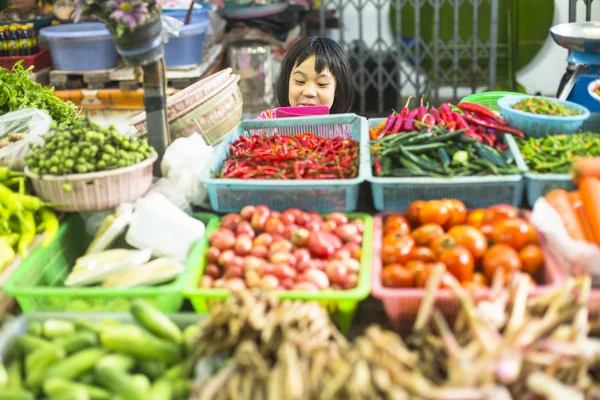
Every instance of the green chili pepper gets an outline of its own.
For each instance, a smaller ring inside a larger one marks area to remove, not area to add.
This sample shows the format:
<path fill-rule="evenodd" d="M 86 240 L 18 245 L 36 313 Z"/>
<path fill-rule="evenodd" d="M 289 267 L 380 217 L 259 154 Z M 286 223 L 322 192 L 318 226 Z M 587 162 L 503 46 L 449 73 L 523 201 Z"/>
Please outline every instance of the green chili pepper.
<path fill-rule="evenodd" d="M 21 220 L 21 229 L 20 238 L 18 244 L 18 251 L 20 256 L 24 257 L 27 250 L 34 239 L 36 234 L 36 228 L 35 219 L 33 213 L 28 211 L 25 211 Z"/>
<path fill-rule="evenodd" d="M 58 233 L 59 225 L 58 219 L 53 211 L 45 207 L 40 209 L 40 214 L 42 222 L 43 227 L 45 231 L 45 237 L 42 243 L 42 247 L 47 248 L 54 239 Z"/>

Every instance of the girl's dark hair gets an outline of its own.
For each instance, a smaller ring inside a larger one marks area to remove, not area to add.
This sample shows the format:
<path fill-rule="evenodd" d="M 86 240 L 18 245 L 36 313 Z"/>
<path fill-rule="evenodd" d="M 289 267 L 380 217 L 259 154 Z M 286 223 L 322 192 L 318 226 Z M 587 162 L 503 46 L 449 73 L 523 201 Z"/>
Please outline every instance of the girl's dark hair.
<path fill-rule="evenodd" d="M 334 41 L 328 38 L 316 37 L 305 37 L 300 39 L 289 49 L 282 62 L 280 75 L 279 76 L 276 89 L 279 105 L 283 107 L 290 106 L 289 99 L 289 81 L 293 68 L 303 63 L 305 60 L 314 55 L 316 58 L 315 68 L 317 73 L 321 73 L 324 68 L 328 68 L 336 80 L 336 89 L 333 103 L 330 112 L 334 114 L 345 113 L 349 112 L 352 108 L 354 101 L 355 92 L 352 71 L 349 60 L 343 49 Z"/>

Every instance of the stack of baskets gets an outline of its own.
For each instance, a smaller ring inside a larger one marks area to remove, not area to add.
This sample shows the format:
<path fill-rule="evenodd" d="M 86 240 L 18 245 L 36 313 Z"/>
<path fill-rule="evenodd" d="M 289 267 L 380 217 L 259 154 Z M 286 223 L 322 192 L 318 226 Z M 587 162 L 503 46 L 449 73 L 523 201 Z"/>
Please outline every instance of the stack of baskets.
<path fill-rule="evenodd" d="M 243 107 L 242 96 L 238 86 L 239 76 L 232 73 L 232 69 L 228 68 L 206 78 L 173 95 L 167 99 L 167 112 L 170 131 L 170 140 L 172 141 L 180 137 L 186 137 L 196 133 L 201 134 L 209 145 L 216 144 L 239 124 L 241 120 Z M 139 132 L 143 134 L 147 133 L 146 114 L 143 113 L 134 118 L 132 123 Z"/>

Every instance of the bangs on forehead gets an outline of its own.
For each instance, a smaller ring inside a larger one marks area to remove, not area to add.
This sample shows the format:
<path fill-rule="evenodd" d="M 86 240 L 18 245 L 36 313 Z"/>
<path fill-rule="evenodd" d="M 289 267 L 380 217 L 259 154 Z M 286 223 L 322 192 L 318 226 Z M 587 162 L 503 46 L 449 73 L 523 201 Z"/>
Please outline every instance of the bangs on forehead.
<path fill-rule="evenodd" d="M 333 55 L 330 52 L 328 47 L 323 46 L 321 41 L 316 37 L 313 37 L 309 46 L 306 47 L 299 52 L 294 65 L 295 68 L 299 67 L 302 63 L 312 56 L 315 56 L 316 59 L 315 64 L 315 71 L 319 74 L 326 68 L 331 70 L 330 61 Z"/>

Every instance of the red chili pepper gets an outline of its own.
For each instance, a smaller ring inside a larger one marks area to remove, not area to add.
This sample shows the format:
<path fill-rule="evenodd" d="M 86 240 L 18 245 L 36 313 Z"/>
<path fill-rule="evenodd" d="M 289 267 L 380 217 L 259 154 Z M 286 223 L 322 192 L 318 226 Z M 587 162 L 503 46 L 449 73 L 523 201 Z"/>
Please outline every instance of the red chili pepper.
<path fill-rule="evenodd" d="M 430 114 L 434 117 L 435 121 L 436 124 L 440 126 L 445 126 L 446 124 L 441 115 L 438 109 L 434 107 L 432 107 L 429 111 Z"/>
<path fill-rule="evenodd" d="M 517 129 L 506 126 L 494 124 L 483 120 L 469 113 L 465 113 L 464 118 L 468 121 L 474 124 L 494 130 L 499 132 L 503 132 L 512 134 L 521 138 L 525 138 L 523 132 Z"/>
<path fill-rule="evenodd" d="M 449 103 L 445 103 L 440 106 L 440 112 L 443 119 L 446 124 L 449 124 L 453 122 L 452 113 L 450 109 L 450 105 Z"/>
<path fill-rule="evenodd" d="M 423 104 L 423 97 L 421 97 L 421 102 L 419 107 L 418 108 L 417 116 L 416 118 L 420 121 L 422 120 L 427 112 L 427 106 L 426 108 Z"/>
<path fill-rule="evenodd" d="M 471 112 L 476 114 L 481 117 L 485 117 L 490 119 L 501 125 L 509 125 L 491 110 L 479 104 L 467 102 L 461 102 L 456 106 L 460 109 L 465 112 Z"/>
<path fill-rule="evenodd" d="M 411 132 L 415 130 L 414 124 L 414 120 L 416 117 L 418 113 L 419 109 L 417 108 L 416 108 L 409 113 L 405 121 L 403 126 L 403 130 L 407 132 Z"/>
<path fill-rule="evenodd" d="M 410 110 L 409 106 L 411 101 L 414 96 L 411 95 L 407 100 L 404 107 L 402 109 L 400 113 L 400 116 L 404 119 L 407 117 L 411 110 Z"/>
<path fill-rule="evenodd" d="M 375 171 L 377 175 L 381 175 L 382 173 L 382 169 L 380 161 L 380 155 L 377 155 L 375 158 Z"/>
<path fill-rule="evenodd" d="M 404 123 L 405 119 L 402 115 L 398 115 L 392 128 L 389 133 L 389 134 L 393 134 L 401 132 L 402 127 Z"/>
<path fill-rule="evenodd" d="M 397 114 L 395 113 L 390 115 L 389 115 L 385 126 L 382 132 L 385 135 L 389 133 L 393 126 L 397 117 Z"/>
<path fill-rule="evenodd" d="M 499 144 L 498 143 L 497 148 L 500 150 L 504 151 L 508 150 L 508 145 L 504 144 Z"/>

